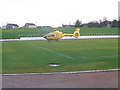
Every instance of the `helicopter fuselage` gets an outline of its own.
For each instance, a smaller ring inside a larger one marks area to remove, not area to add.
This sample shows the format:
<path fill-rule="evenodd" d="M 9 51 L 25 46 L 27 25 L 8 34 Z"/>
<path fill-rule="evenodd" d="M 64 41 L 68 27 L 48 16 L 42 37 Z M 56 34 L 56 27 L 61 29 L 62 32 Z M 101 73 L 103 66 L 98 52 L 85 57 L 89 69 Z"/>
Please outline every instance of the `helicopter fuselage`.
<path fill-rule="evenodd" d="M 48 40 L 60 40 L 63 36 L 64 38 L 64 34 L 63 33 L 58 31 L 54 31 L 54 32 L 46 34 L 44 37 L 45 38 Z"/>
<path fill-rule="evenodd" d="M 57 30 L 54 31 L 45 35 L 44 36 L 45 39 L 50 40 L 60 40 L 62 37 L 67 36 L 71 36 L 69 37 L 75 36 L 73 37 L 78 38 L 80 35 L 79 31 L 80 33 L 80 29 L 78 27 L 73 34 L 64 34 L 64 33 Z"/>

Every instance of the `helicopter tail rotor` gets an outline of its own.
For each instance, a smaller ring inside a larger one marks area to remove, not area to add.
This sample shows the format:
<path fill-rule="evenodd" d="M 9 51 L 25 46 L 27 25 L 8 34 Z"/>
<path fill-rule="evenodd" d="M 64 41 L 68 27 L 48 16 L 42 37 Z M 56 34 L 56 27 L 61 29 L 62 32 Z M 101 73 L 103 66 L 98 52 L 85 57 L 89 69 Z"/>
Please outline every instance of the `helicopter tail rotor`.
<path fill-rule="evenodd" d="M 77 38 L 80 36 L 80 29 L 78 28 L 74 31 L 73 35 L 76 39 Z"/>

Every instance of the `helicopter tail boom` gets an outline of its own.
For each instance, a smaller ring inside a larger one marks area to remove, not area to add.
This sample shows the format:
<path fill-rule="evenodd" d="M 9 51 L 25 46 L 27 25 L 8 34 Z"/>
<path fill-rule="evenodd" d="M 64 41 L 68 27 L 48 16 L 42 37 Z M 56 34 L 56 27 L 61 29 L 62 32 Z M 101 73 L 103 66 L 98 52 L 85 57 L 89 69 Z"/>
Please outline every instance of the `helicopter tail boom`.
<path fill-rule="evenodd" d="M 72 37 L 74 35 L 72 34 L 64 34 L 64 36 L 68 36 Z"/>
<path fill-rule="evenodd" d="M 80 29 L 78 27 L 74 32 L 73 34 L 64 34 L 64 36 L 71 36 L 69 37 L 75 36 L 73 37 L 78 38 L 80 35 Z"/>

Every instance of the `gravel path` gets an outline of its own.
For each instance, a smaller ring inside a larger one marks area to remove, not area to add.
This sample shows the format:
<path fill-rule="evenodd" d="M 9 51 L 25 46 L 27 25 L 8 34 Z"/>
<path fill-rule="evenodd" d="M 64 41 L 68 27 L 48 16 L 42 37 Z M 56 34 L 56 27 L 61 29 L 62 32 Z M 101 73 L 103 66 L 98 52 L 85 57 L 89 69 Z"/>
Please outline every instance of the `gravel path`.
<path fill-rule="evenodd" d="M 2 88 L 118 88 L 118 72 L 116 71 L 114 72 L 104 72 L 90 73 L 74 74 L 68 74 L 52 75 L 44 75 L 28 76 L 2 76 Z"/>

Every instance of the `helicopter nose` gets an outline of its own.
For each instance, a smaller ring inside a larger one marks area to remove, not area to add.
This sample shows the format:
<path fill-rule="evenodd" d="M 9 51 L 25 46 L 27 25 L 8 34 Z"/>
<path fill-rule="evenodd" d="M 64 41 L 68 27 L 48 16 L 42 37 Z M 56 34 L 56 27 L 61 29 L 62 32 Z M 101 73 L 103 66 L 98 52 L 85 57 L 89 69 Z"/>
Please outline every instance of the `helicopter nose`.
<path fill-rule="evenodd" d="M 47 36 L 44 36 L 45 39 Z"/>
<path fill-rule="evenodd" d="M 46 40 L 48 36 L 48 35 L 49 34 L 47 34 L 43 36 Z"/>

